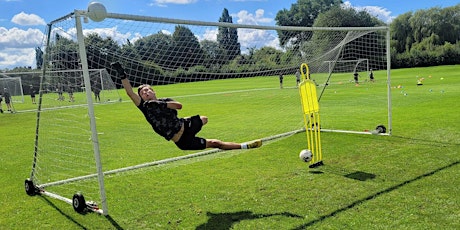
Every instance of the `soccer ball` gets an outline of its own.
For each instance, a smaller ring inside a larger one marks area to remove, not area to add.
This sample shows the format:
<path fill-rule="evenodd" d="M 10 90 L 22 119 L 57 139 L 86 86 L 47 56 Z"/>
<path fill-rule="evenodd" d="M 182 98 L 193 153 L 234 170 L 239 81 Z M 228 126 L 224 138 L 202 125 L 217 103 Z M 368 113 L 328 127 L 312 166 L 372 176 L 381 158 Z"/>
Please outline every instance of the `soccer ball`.
<path fill-rule="evenodd" d="M 87 14 L 87 15 L 92 21 L 97 22 L 103 21 L 106 17 L 107 16 L 107 12 L 105 6 L 102 4 L 98 2 L 92 2 L 88 5 Z"/>
<path fill-rule="evenodd" d="M 302 161 L 306 162 L 310 162 L 311 161 L 313 156 L 312 157 L 312 152 L 310 150 L 306 149 L 305 149 L 301 151 L 299 155 L 299 157 Z"/>

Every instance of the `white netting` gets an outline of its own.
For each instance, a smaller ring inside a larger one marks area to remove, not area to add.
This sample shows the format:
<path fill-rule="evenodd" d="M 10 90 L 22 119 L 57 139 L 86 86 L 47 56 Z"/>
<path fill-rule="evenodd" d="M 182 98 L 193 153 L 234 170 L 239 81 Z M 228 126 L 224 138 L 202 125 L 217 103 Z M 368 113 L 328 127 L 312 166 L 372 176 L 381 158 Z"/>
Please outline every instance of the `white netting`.
<path fill-rule="evenodd" d="M 12 101 L 15 102 L 19 102 L 23 103 L 24 101 L 24 96 L 22 84 L 21 79 L 20 77 L 14 77 L 4 74 L 0 74 L 0 95 L 3 95 L 4 98 L 7 94 L 8 95 L 10 96 Z"/>
<path fill-rule="evenodd" d="M 84 43 L 89 69 L 106 69 L 119 88 L 119 83 L 110 67 L 111 62 L 118 61 L 122 63 L 134 87 L 144 84 L 152 84 L 159 97 L 171 97 L 181 102 L 184 106 L 179 115 L 188 116 L 199 114 L 209 116 L 210 123 L 200 132 L 200 136 L 238 142 L 261 138 L 269 140 L 304 129 L 296 76 L 302 62 L 310 66 L 311 78 L 317 83 L 322 117 L 321 128 L 353 130 L 371 129 L 380 123 L 388 124 L 387 67 L 387 28 L 312 28 L 272 27 L 189 21 L 116 14 L 108 14 L 108 18 L 98 23 L 89 21 L 83 24 Z M 56 95 L 46 102 L 43 94 L 42 108 L 55 107 L 66 108 L 57 110 L 46 110 L 40 114 L 35 176 L 39 184 L 95 173 L 86 108 L 71 106 L 67 100 L 56 100 Z M 121 123 L 113 124 L 104 134 L 99 136 L 102 155 L 106 149 L 110 151 L 110 159 L 103 160 L 105 170 L 116 170 L 116 159 L 124 160 L 124 165 L 135 165 L 185 154 L 170 143 L 155 135 L 138 110 L 130 103 L 132 110 L 129 114 L 118 114 Z M 42 85 L 42 91 L 49 85 L 59 88 L 58 84 L 82 85 L 73 74 L 49 74 L 54 72 L 74 70 L 80 71 L 82 67 L 75 26 L 75 16 L 81 14 L 77 12 L 50 24 L 46 60 L 46 78 Z M 365 76 L 371 68 L 375 72 L 376 82 L 363 82 L 357 87 L 353 80 L 354 70 Z M 359 92 L 363 90 L 373 90 L 374 98 L 359 98 Z M 123 158 L 125 151 L 138 152 L 135 158 Z M 110 117 L 117 111 L 119 104 L 111 104 Z M 148 144 L 141 146 L 128 143 L 138 142 L 140 137 Z M 337 97 L 350 98 L 344 103 L 337 104 Z M 225 125 L 225 129 L 213 130 L 213 124 Z M 74 91 L 75 101 L 86 100 Z M 122 117 L 138 118 L 132 124 Z M 280 75 L 283 76 L 283 89 L 280 89 Z M 283 45 L 279 41 L 278 36 L 283 36 Z M 109 116 L 102 111 L 100 117 Z"/>

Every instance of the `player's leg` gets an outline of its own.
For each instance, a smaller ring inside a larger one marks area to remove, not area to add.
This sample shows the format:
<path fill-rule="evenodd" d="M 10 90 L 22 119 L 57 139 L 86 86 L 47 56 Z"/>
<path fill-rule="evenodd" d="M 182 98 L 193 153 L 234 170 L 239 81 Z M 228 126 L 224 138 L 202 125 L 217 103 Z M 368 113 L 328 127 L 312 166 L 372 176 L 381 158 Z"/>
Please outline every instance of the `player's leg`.
<path fill-rule="evenodd" d="M 225 142 L 220 140 L 214 139 L 207 139 L 206 142 L 206 148 L 218 148 L 224 150 L 243 149 L 257 148 L 263 145 L 261 140 L 255 140 L 248 143 L 241 143 L 243 144 L 232 142 Z"/>
<path fill-rule="evenodd" d="M 200 116 L 201 122 L 202 120 L 202 125 L 204 125 L 208 123 L 208 117 L 204 116 Z"/>
<path fill-rule="evenodd" d="M 206 142 L 206 148 L 218 148 L 224 150 L 240 149 L 242 148 L 241 144 L 232 142 L 224 142 L 220 140 L 214 139 L 207 139 Z"/>

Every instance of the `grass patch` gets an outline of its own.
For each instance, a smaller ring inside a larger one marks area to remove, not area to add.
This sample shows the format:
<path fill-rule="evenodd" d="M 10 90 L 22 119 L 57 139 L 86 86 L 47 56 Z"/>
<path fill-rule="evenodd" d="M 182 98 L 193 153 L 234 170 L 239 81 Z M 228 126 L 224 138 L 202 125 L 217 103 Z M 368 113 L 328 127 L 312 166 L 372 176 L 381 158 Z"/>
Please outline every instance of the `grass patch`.
<path fill-rule="evenodd" d="M 456 178 L 460 171 L 460 127 L 458 123 L 460 87 L 459 65 L 392 70 L 393 136 L 386 136 L 322 133 L 322 142 L 325 166 L 311 170 L 297 158 L 298 152 L 305 147 L 305 134 L 301 133 L 265 145 L 261 148 L 247 151 L 230 151 L 109 176 L 105 178 L 110 217 L 90 213 L 85 215 L 77 214 L 67 203 L 41 196 L 28 197 L 24 192 L 23 183 L 31 171 L 36 117 L 33 112 L 19 112 L 15 114 L 0 114 L 0 127 L 3 133 L 0 159 L 2 163 L 0 179 L 3 191 L 0 196 L 2 203 L 0 227 L 8 229 L 269 229 L 460 229 L 460 199 L 457 194 L 460 183 Z M 123 102 L 96 106 L 98 117 L 98 131 L 105 133 L 101 136 L 103 164 L 107 170 L 187 154 L 153 134 L 141 115 L 132 104 Z M 256 97 L 255 108 L 237 108 L 249 113 L 256 111 L 258 103 L 281 103 L 297 94 L 296 90 L 268 90 L 277 86 L 277 79 L 269 81 L 254 79 L 258 84 L 266 84 L 266 90 L 257 93 L 249 92 L 228 93 L 231 104 L 212 97 L 180 97 L 185 95 L 215 93 L 205 84 L 219 84 L 219 82 L 193 83 L 192 87 L 179 84 L 177 89 L 160 85 L 157 89 L 163 96 L 173 96 L 184 104 L 183 114 L 192 114 L 204 111 L 211 119 L 202 136 L 241 140 L 264 136 L 265 129 L 247 131 L 236 116 L 230 126 L 222 116 L 238 106 L 238 101 Z M 362 101 L 364 114 L 370 107 L 375 92 L 346 84 L 338 85 L 322 99 L 324 109 L 341 112 L 340 107 L 352 97 Z M 237 80 L 216 90 L 250 89 L 250 84 L 240 84 Z M 287 118 L 279 126 L 299 126 L 298 119 Z M 34 108 L 32 104 L 14 104 L 18 111 Z M 287 109 L 300 115 L 300 106 L 291 105 Z M 417 86 L 416 76 L 425 78 L 423 86 Z M 334 123 L 338 126 L 344 121 L 327 120 L 322 116 L 322 121 Z M 282 110 L 269 112 L 282 114 Z M 377 78 L 378 84 L 385 80 Z"/>

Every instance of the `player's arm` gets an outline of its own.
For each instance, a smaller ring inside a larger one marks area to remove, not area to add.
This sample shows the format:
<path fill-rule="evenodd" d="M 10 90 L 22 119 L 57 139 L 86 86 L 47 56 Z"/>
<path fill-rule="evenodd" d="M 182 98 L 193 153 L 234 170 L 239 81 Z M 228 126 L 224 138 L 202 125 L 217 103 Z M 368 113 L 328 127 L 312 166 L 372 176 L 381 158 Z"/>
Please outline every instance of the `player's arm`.
<path fill-rule="evenodd" d="M 111 64 L 112 68 L 118 73 L 118 76 L 121 80 L 121 82 L 127 94 L 136 106 L 137 106 L 140 104 L 141 100 L 140 96 L 133 92 L 132 85 L 131 85 L 126 73 L 124 69 L 119 62 L 116 62 Z"/>
<path fill-rule="evenodd" d="M 178 110 L 182 108 L 182 104 L 180 102 L 174 101 L 168 101 L 167 104 L 167 108 L 174 109 Z"/>
<path fill-rule="evenodd" d="M 140 96 L 133 91 L 132 87 L 128 78 L 125 78 L 121 80 L 123 86 L 127 94 L 136 106 L 138 106 L 140 104 L 141 100 Z"/>

